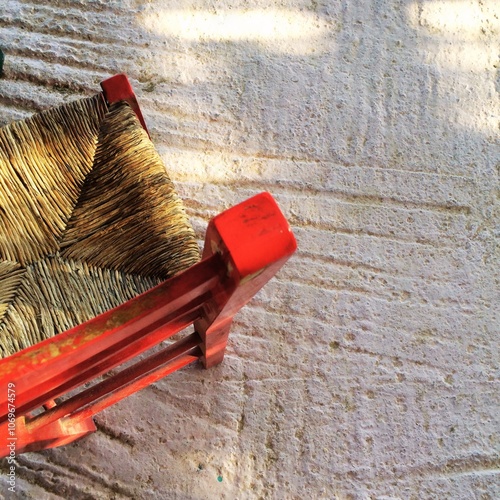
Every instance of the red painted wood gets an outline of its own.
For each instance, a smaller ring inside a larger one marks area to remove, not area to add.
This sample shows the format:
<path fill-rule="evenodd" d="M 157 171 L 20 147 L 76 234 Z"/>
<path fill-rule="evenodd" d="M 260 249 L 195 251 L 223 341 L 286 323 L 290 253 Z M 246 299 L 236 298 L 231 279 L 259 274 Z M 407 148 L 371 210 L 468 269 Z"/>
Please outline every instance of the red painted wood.
<path fill-rule="evenodd" d="M 83 383 L 88 381 L 122 363 L 180 331 L 194 320 L 192 316 L 200 316 L 203 302 L 219 280 L 226 267 L 218 255 L 211 259 L 206 259 L 139 296 L 93 319 L 55 337 L 41 342 L 0 361 L 0 422 L 5 421 L 7 410 L 7 383 L 16 382 L 16 404 L 18 411 L 25 413 Z M 82 372 L 89 374 L 84 380 Z M 188 317 L 182 316 L 188 312 Z"/>
<path fill-rule="evenodd" d="M 204 316 L 194 323 L 204 342 L 202 347 L 204 354 L 202 361 L 207 369 L 222 361 L 228 337 L 229 328 L 234 314 L 250 300 L 276 273 L 295 251 L 297 247 L 296 241 L 289 225 L 272 196 L 268 193 L 261 193 L 215 217 L 209 224 L 206 235 L 203 257 L 208 258 L 219 253 L 227 265 L 228 279 L 212 296 L 211 300 L 204 306 Z"/>
<path fill-rule="evenodd" d="M 106 379 L 99 383 L 85 390 L 38 416 L 31 419 L 26 422 L 27 429 L 36 429 L 44 426 L 68 415 L 76 420 L 89 417 L 129 395 L 149 385 L 171 371 L 171 367 L 177 363 L 183 366 L 199 359 L 200 352 L 196 349 L 202 341 L 196 332 L 181 340 L 163 349 L 159 352 L 123 370 L 114 376 Z"/>
<path fill-rule="evenodd" d="M 13 441 L 8 431 L 7 423 L 0 424 L 0 456 L 3 457 L 9 456 L 11 449 L 15 450 L 15 455 L 26 452 L 35 451 L 51 448 L 68 444 L 85 436 L 97 430 L 92 418 L 82 419 L 77 420 L 65 418 L 57 420 L 46 426 L 35 429 L 28 429 L 25 422 L 25 417 L 20 417 L 16 420 L 15 441 Z"/>
<path fill-rule="evenodd" d="M 118 74 L 101 82 L 101 87 L 106 101 L 110 104 L 122 101 L 126 101 L 135 113 L 145 131 L 149 134 L 147 127 L 140 108 L 135 94 L 126 74 Z"/>

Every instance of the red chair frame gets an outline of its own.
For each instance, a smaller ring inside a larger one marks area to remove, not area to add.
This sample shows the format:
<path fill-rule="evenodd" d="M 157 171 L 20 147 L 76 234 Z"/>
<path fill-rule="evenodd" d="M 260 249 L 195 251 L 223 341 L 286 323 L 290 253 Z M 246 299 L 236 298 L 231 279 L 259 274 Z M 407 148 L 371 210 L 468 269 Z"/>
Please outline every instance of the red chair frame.
<path fill-rule="evenodd" d="M 8 357 L 0 361 L 0 457 L 11 456 L 28 451 L 35 451 L 67 444 L 96 430 L 92 417 L 100 411 L 180 368 L 199 360 L 208 368 L 220 363 L 224 356 L 233 316 L 281 267 L 296 249 L 296 241 L 285 218 L 270 193 L 262 193 L 216 216 L 208 225 L 202 258 L 200 262 L 141 295 L 87 322 Z M 125 75 L 119 75 L 101 83 L 108 103 L 127 99 L 145 127 L 136 98 Z M 100 381 L 87 388 L 83 385 L 137 357 L 190 325 L 194 324 L 194 332 Z"/>

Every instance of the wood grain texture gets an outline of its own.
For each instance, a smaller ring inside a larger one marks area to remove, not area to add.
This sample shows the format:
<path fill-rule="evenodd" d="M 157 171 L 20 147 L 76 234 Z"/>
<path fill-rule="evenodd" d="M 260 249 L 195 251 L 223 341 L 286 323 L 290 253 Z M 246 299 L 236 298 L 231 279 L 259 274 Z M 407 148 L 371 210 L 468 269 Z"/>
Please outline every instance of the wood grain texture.
<path fill-rule="evenodd" d="M 6 123 L 54 105 L 94 93 L 101 79 L 125 71 L 132 80 L 153 140 L 164 161 L 201 239 L 209 217 L 261 190 L 270 190 L 293 225 L 300 252 L 235 320 L 224 364 L 207 372 L 191 367 L 105 411 L 97 420 L 99 433 L 66 448 L 18 458 L 19 490 L 34 498 L 165 498 L 182 499 L 221 498 L 317 498 L 492 499 L 500 497 L 499 295 L 498 250 L 499 78 L 498 61 L 499 8 L 497 0 L 436 0 L 397 2 L 393 0 L 242 2 L 100 0 L 44 2 L 11 0 L 0 10 L 0 44 L 6 56 L 0 87 L 0 122 Z M 262 17 L 251 32 L 246 24 L 250 15 Z"/>

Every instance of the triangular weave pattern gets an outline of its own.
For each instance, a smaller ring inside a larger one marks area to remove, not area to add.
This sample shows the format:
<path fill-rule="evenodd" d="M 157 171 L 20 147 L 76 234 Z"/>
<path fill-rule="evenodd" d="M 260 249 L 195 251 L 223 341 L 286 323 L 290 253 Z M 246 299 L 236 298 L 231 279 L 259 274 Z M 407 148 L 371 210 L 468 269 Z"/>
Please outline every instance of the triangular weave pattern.
<path fill-rule="evenodd" d="M 194 233 L 159 155 L 128 105 L 124 102 L 108 106 L 99 94 L 34 115 L 29 119 L 0 128 L 0 357 L 5 357 L 79 324 L 134 297 L 199 260 L 199 252 Z"/>

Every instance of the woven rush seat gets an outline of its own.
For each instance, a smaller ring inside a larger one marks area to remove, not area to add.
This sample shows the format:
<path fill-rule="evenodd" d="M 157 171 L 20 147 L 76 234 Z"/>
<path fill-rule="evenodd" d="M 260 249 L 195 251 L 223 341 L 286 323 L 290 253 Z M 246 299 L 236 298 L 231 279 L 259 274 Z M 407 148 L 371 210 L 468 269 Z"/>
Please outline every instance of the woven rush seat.
<path fill-rule="evenodd" d="M 108 106 L 101 93 L 38 114 L 0 129 L 0 357 L 6 357 L 84 322 L 136 296 L 198 261 L 200 257 L 195 235 L 160 157 L 129 105 L 122 101 Z"/>

